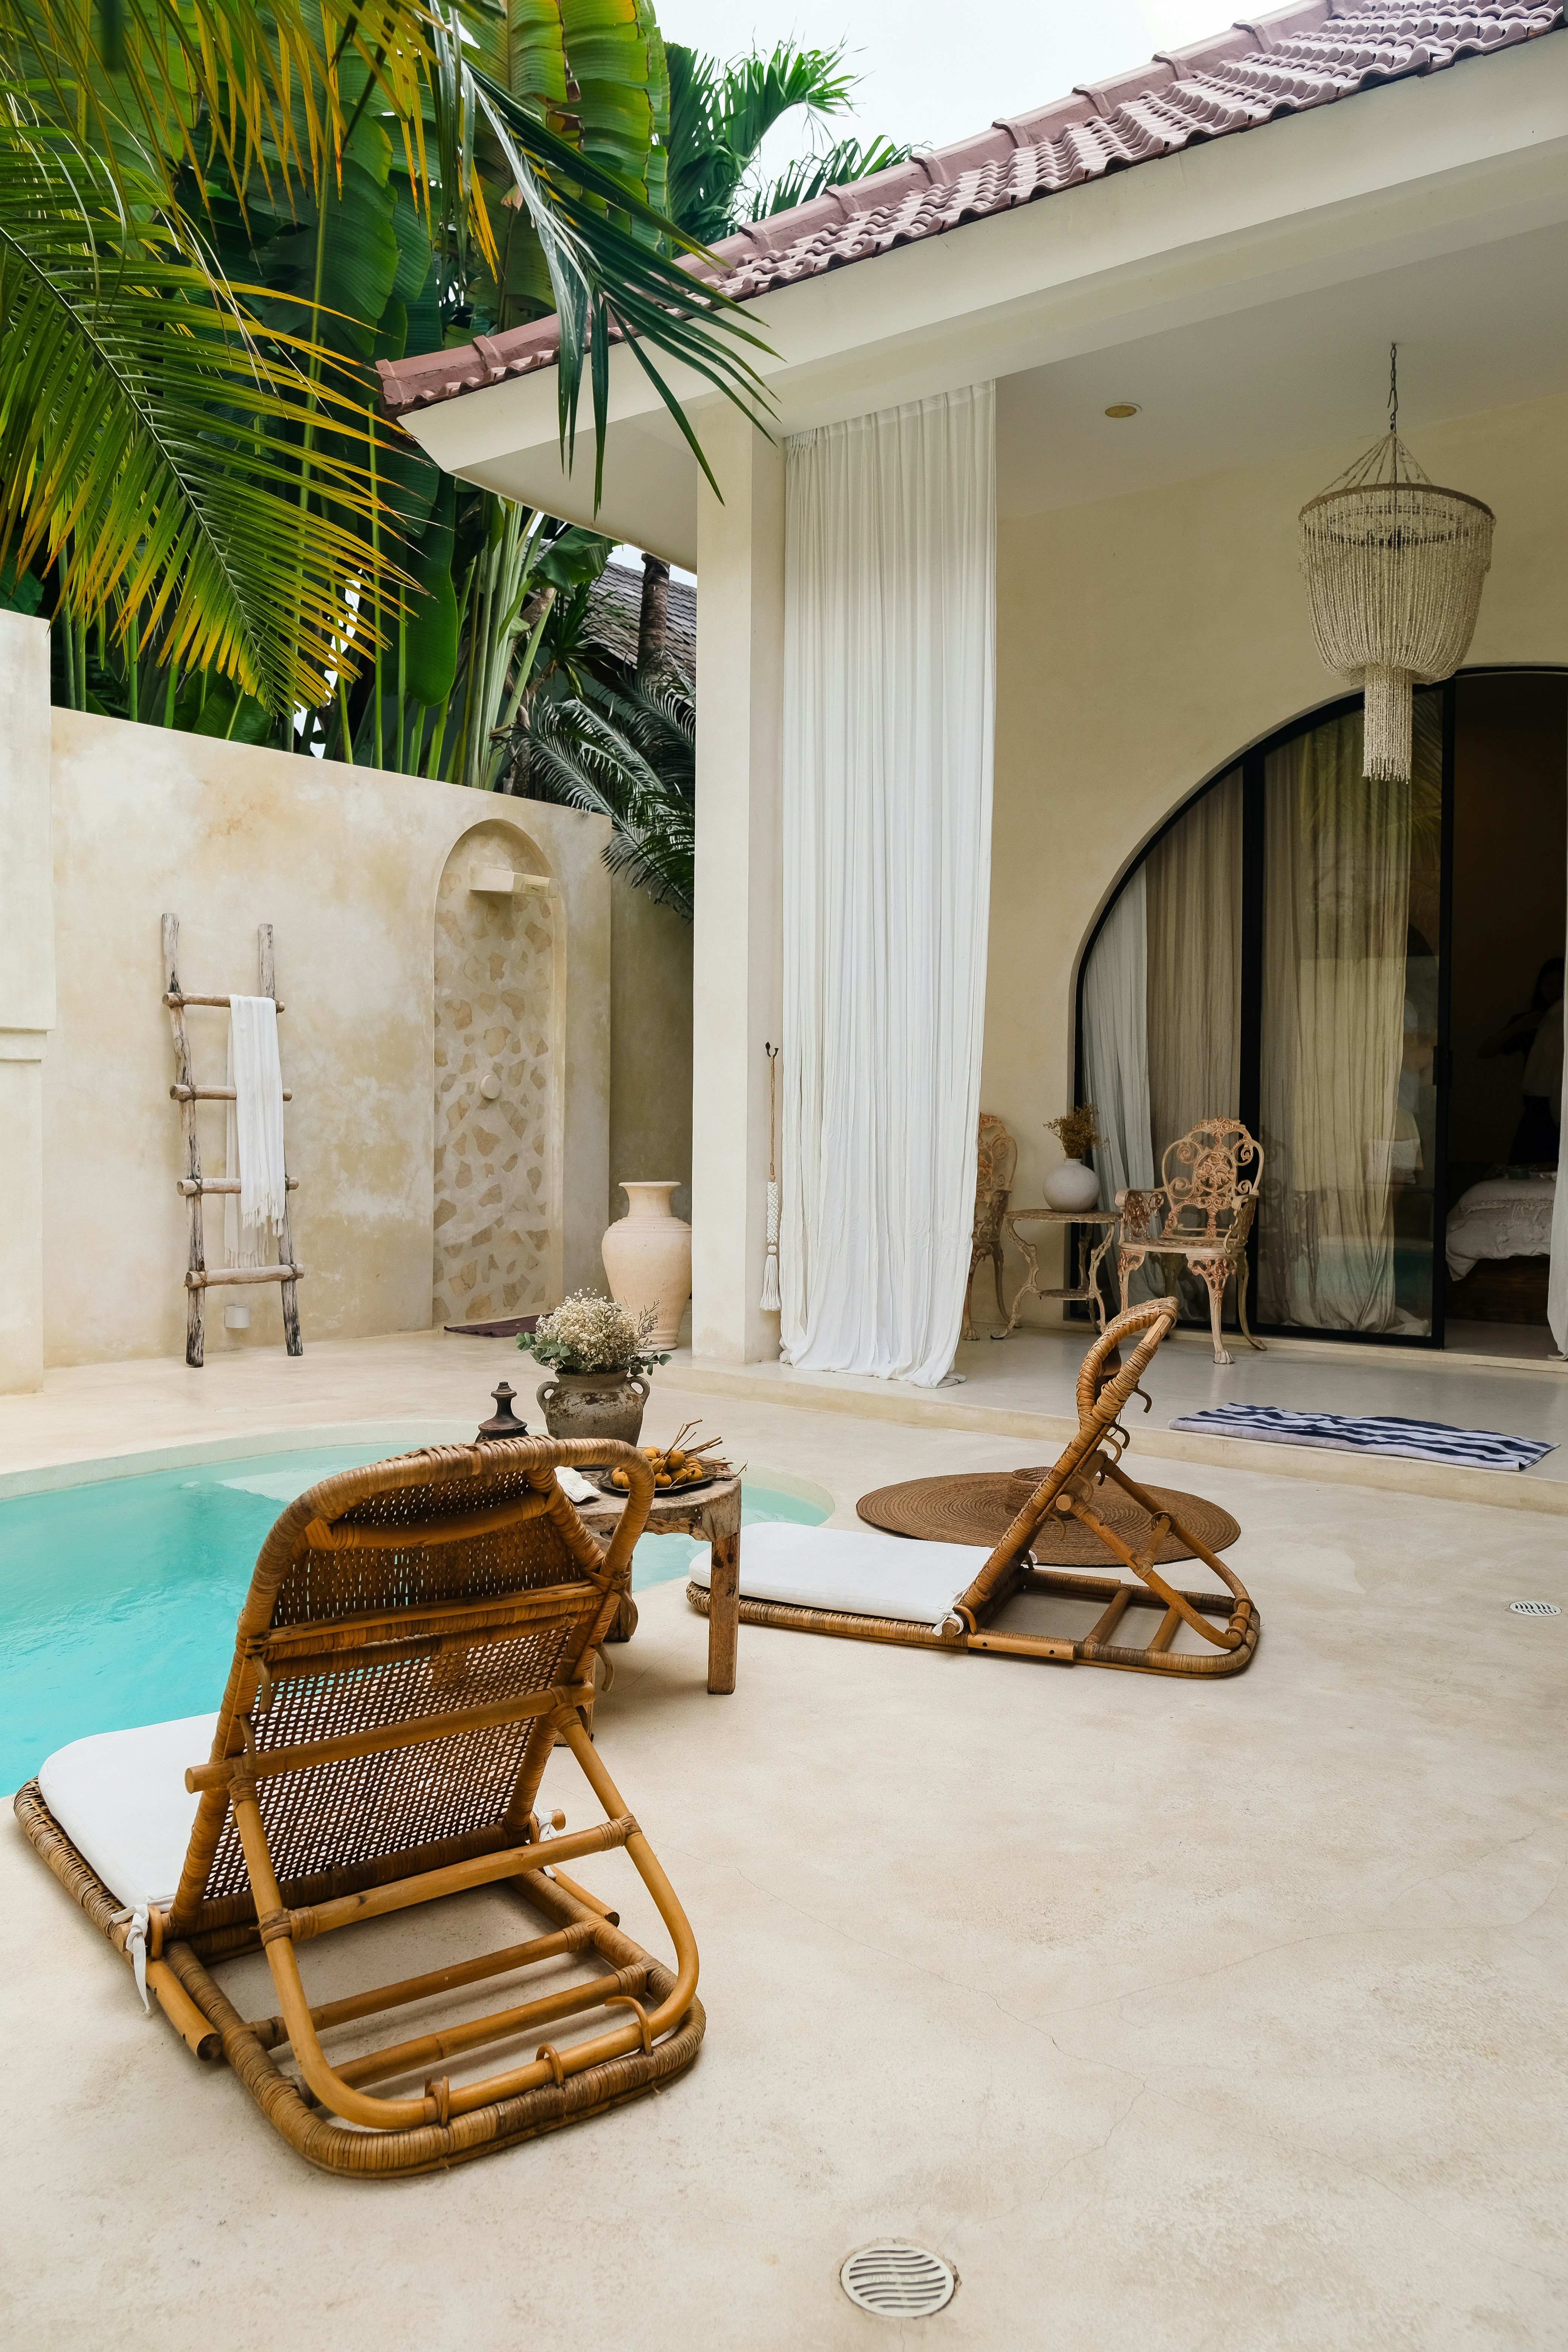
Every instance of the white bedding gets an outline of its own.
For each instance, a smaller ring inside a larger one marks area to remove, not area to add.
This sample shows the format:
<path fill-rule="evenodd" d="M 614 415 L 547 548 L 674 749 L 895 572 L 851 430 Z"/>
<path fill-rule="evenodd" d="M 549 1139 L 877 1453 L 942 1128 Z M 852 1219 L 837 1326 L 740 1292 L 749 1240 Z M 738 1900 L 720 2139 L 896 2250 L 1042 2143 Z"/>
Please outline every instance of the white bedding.
<path fill-rule="evenodd" d="M 1457 1279 L 1465 1277 L 1479 1260 L 1550 1255 L 1555 1187 L 1554 1176 L 1541 1178 L 1488 1180 L 1470 1187 L 1454 1206 L 1447 1222 L 1446 1252 L 1448 1267 Z"/>

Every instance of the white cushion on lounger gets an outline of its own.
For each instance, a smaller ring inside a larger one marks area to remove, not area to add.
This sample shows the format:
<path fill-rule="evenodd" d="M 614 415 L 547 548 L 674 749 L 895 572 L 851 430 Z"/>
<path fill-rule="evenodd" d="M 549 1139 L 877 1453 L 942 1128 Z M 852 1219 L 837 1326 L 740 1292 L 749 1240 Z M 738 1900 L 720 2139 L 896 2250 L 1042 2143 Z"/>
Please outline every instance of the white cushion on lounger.
<path fill-rule="evenodd" d="M 873 1532 L 767 1522 L 747 1527 L 741 1542 L 741 1592 L 742 1597 L 933 1624 L 945 1617 L 990 1555 L 988 1549 L 901 1538 Z M 692 1561 L 690 1574 L 699 1584 L 708 1585 L 710 1556 L 706 1547 Z"/>
<path fill-rule="evenodd" d="M 38 1773 L 39 1789 L 50 1813 L 106 1886 L 129 1908 L 170 1900 L 180 1881 L 199 1799 L 184 1789 L 185 1769 L 207 1760 L 218 1717 L 210 1714 L 147 1727 L 91 1736 L 65 1746 L 47 1759 Z"/>

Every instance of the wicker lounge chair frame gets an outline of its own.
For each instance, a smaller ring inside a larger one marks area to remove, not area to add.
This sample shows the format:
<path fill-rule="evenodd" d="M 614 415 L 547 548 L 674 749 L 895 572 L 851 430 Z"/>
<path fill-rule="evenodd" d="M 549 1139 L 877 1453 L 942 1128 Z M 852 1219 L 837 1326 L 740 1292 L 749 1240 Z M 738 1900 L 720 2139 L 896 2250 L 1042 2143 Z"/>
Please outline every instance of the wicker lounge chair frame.
<path fill-rule="evenodd" d="M 1177 1302 L 1169 1297 L 1143 1303 L 1115 1318 L 1088 1349 L 1077 1383 L 1078 1433 L 1011 1524 L 942 1625 L 741 1597 L 742 1622 L 917 1647 L 988 1654 L 1188 1677 L 1211 1678 L 1237 1674 L 1250 1662 L 1260 1633 L 1258 1612 L 1239 1580 L 1202 1541 L 1121 1471 L 1118 1458 L 1129 1441 L 1119 1419 L 1178 1312 Z M 1090 1529 L 1122 1570 L 1131 1570 L 1137 1582 L 1032 1566 L 1029 1547 L 1050 1514 L 1069 1512 Z M 1005 1604 L 1020 1594 L 1101 1602 L 1101 1612 L 1088 1633 L 1078 1638 L 996 1630 L 994 1620 Z M 1174 1532 L 1220 1580 L 1224 1591 L 1182 1591 L 1170 1585 L 1152 1562 L 1165 1533 Z M 1094 1508 L 1094 1490 L 1101 1479 L 1111 1479 L 1147 1516 L 1148 1533 L 1134 1550 Z M 1148 1643 L 1137 1647 L 1114 1639 L 1131 1610 L 1159 1610 L 1160 1622 Z M 1204 1652 L 1173 1652 L 1170 1645 L 1184 1622 L 1208 1645 Z M 693 1581 L 687 1597 L 706 1614 L 708 1591 Z M 1119 1342 L 1142 1333 L 1124 1365 Z"/>
<path fill-rule="evenodd" d="M 704 2032 L 696 1944 L 674 1891 L 587 1736 L 595 1654 L 616 1616 L 655 1489 L 644 1456 L 622 1444 L 518 1440 L 433 1448 L 323 1480 L 285 1509 L 262 1547 L 243 1610 L 209 1759 L 186 1771 L 185 1787 L 201 1797 L 174 1900 L 135 1920 L 54 1821 L 35 1780 L 15 1800 L 22 1827 L 50 1868 L 127 1961 L 141 1928 L 148 1988 L 197 2056 L 225 2055 L 266 2117 L 300 2153 L 325 2170 L 387 2178 L 444 2168 L 604 2110 L 668 2081 L 693 2062 Z M 298 1948 L 311 1937 L 465 1889 L 509 1885 L 543 1916 L 550 1932 L 508 1948 L 313 2007 L 301 1979 Z M 567 1955 L 602 1965 L 594 1979 L 337 2064 L 321 2044 L 331 2029 Z M 675 1946 L 673 1971 L 619 1932 L 618 1916 L 557 1866 L 614 1847 L 626 1851 Z M 573 1835 L 542 1834 L 535 1809 L 545 1763 L 559 1741 L 572 1751 L 605 1818 Z M 553 1475 L 557 1465 L 624 1466 L 631 1496 L 605 1547 L 588 1533 Z M 248 2021 L 226 1999 L 206 1964 L 263 1947 L 278 1996 L 279 2014 Z M 479 2082 L 452 2083 L 447 2060 L 543 2031 L 537 2052 Z M 557 2047 L 552 2029 L 599 2008 L 606 2029 Z M 385 2094 L 375 2084 L 424 2076 L 414 2095 Z M 285 2073 L 273 2053 L 289 2045 L 300 2080 Z"/>

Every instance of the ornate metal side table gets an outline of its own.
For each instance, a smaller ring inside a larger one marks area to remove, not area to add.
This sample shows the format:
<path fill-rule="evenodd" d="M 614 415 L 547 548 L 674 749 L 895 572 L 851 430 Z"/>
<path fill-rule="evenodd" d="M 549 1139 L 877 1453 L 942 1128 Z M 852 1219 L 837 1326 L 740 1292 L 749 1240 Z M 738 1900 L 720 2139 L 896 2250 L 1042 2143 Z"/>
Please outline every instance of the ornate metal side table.
<path fill-rule="evenodd" d="M 1116 1211 L 1065 1211 L 1045 1206 L 1007 1212 L 1004 1221 L 1027 1267 L 1027 1276 L 1013 1300 L 1005 1338 L 1017 1327 L 1021 1303 L 1026 1297 L 1059 1301 L 1084 1301 L 1092 1303 L 1100 1329 L 1105 1328 L 1104 1304 L 1098 1286 L 1099 1271 L 1119 1230 L 1120 1220 Z M 1017 1227 L 1025 1223 L 1103 1228 L 1102 1235 L 1092 1250 L 1083 1285 L 1076 1287 L 1040 1288 L 1037 1244 L 1026 1239 Z"/>

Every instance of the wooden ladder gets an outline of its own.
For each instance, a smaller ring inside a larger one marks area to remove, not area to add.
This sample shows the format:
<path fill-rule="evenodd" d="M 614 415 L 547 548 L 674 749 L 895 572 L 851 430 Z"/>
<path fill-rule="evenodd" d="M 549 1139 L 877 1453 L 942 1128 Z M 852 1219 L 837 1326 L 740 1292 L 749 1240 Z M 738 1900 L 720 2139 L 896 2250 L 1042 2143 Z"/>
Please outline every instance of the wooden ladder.
<path fill-rule="evenodd" d="M 207 1288 L 279 1281 L 287 1351 L 293 1358 L 302 1354 L 296 1286 L 306 1271 L 295 1262 L 286 1193 L 298 1189 L 297 1180 L 287 1176 L 283 1223 L 278 1237 L 279 1262 L 275 1266 L 207 1271 L 205 1258 L 204 1197 L 239 1193 L 239 1179 L 203 1177 L 195 1107 L 199 1101 L 233 1101 L 236 1090 L 229 1087 L 202 1087 L 195 1082 L 184 1016 L 187 1005 L 228 1010 L 230 995 L 196 995 L 182 991 L 178 971 L 178 918 L 164 913 L 162 927 L 165 989 L 163 1001 L 170 1012 L 177 1075 L 169 1095 L 181 1108 L 186 1169 L 176 1188 L 188 1202 L 188 1265 L 184 1279 L 187 1302 L 186 1362 L 195 1369 L 203 1367 L 205 1349 L 205 1297 Z M 276 999 L 272 925 L 258 926 L 259 993 Z M 290 1091 L 283 1090 L 282 1100 L 291 1101 Z"/>

